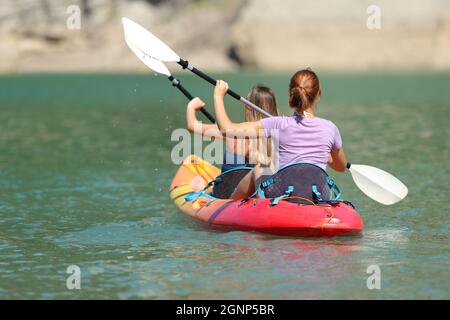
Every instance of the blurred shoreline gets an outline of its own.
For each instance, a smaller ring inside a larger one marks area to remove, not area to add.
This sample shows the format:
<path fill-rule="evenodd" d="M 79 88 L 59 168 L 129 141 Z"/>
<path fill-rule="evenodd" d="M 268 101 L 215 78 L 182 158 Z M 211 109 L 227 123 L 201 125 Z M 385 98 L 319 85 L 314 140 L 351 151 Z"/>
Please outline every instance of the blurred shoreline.
<path fill-rule="evenodd" d="M 342 0 L 330 2 L 323 0 L 313 1 L 285 0 L 281 2 L 270 0 L 147 0 L 0 0 L 0 49 L 2 56 L 0 63 L 0 74 L 72 72 L 81 73 L 129 73 L 149 72 L 125 45 L 120 18 L 125 15 L 148 28 L 171 46 L 175 51 L 198 67 L 208 71 L 225 72 L 248 71 L 289 72 L 307 66 L 319 71 L 352 73 L 367 72 L 403 72 L 416 71 L 435 72 L 450 71 L 450 2 L 442 0 L 418 1 L 390 1 Z M 366 23 L 369 17 L 368 6 L 376 4 L 380 9 L 380 29 L 370 30 Z M 76 5 L 81 11 L 80 29 L 68 29 L 67 24 L 72 13 L 70 5 Z"/>

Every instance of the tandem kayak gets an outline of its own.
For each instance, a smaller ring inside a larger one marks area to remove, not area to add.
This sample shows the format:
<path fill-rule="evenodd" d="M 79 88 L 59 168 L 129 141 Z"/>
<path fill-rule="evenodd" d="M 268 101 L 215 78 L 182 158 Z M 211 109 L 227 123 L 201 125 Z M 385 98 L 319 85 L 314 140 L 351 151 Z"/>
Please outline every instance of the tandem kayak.
<path fill-rule="evenodd" d="M 220 170 L 206 161 L 194 155 L 190 155 L 180 166 L 170 186 L 170 198 L 181 212 L 208 228 L 225 231 L 251 231 L 269 234 L 287 236 L 318 237 L 324 236 L 329 237 L 344 235 L 353 235 L 361 233 L 364 227 L 362 219 L 351 204 L 342 201 L 328 204 L 305 204 L 286 201 L 280 201 L 275 207 L 271 203 L 271 199 L 252 198 L 246 201 L 227 199 L 217 199 L 206 196 L 200 196 L 193 201 L 186 201 L 186 196 L 197 190 L 193 190 L 199 181 L 206 184 L 213 180 L 220 174 Z"/>

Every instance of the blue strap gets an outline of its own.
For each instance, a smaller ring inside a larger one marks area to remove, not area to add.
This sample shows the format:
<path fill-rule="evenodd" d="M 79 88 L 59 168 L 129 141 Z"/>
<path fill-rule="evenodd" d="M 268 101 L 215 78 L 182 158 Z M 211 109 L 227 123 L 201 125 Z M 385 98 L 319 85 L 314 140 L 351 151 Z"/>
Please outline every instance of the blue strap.
<path fill-rule="evenodd" d="M 271 205 L 273 206 L 278 204 L 280 200 L 289 196 L 294 192 L 294 186 L 289 186 L 283 195 L 280 196 L 275 198 L 271 201 Z"/>
<path fill-rule="evenodd" d="M 332 195 L 332 200 L 340 200 L 341 196 L 341 194 L 340 190 L 336 184 L 334 184 L 332 189 L 334 193 L 333 197 Z"/>
<path fill-rule="evenodd" d="M 209 199 L 217 199 L 206 193 L 205 192 L 209 187 L 215 183 L 216 183 L 217 178 L 216 180 L 210 181 L 204 188 L 197 192 L 192 192 L 186 195 L 184 198 L 186 202 L 189 202 L 197 200 L 200 196 L 202 196 Z"/>
<path fill-rule="evenodd" d="M 202 191 L 198 191 L 200 192 L 192 192 L 185 196 L 185 198 L 184 198 L 186 202 L 196 201 L 199 197 L 204 197 L 213 200 L 214 200 L 218 199 Z"/>
<path fill-rule="evenodd" d="M 264 190 L 260 187 L 258 187 L 255 192 L 258 196 L 258 197 L 262 199 L 266 198 L 265 195 Z"/>
<path fill-rule="evenodd" d="M 328 177 L 327 178 L 327 182 L 330 188 L 331 193 L 330 198 L 331 201 L 335 201 L 340 199 L 341 197 L 341 192 L 339 188 L 334 182 L 332 178 Z"/>
<path fill-rule="evenodd" d="M 273 179 L 271 178 L 269 178 L 261 183 L 258 187 L 255 192 L 258 196 L 258 197 L 263 199 L 267 197 L 265 197 L 264 189 L 266 188 L 273 183 Z"/>
<path fill-rule="evenodd" d="M 318 201 L 322 201 L 322 196 L 320 192 L 318 190 L 316 185 L 314 183 L 311 188 L 312 188 L 313 198 L 314 198 Z"/>
<path fill-rule="evenodd" d="M 261 183 L 261 184 L 263 188 L 267 188 L 269 185 L 273 183 L 273 179 L 271 178 L 270 178 L 266 180 Z"/>
<path fill-rule="evenodd" d="M 223 175 L 228 173 L 229 172 L 238 170 L 245 169 L 245 167 L 240 167 L 238 168 L 231 169 L 221 174 L 214 179 L 216 180 L 211 181 L 201 190 L 197 192 L 192 192 L 186 195 L 184 199 L 185 199 L 185 201 L 189 202 L 197 200 L 200 196 L 210 199 L 218 199 L 204 192 L 210 187 L 210 186 L 218 184 L 222 182 L 223 182 Z M 247 169 L 251 170 L 251 167 Z"/>
<path fill-rule="evenodd" d="M 257 195 L 259 197 L 257 198 L 266 199 L 263 188 L 264 189 L 274 182 L 272 178 L 270 178 L 264 181 L 258 186 L 253 194 L 242 200 L 241 201 L 239 205 L 239 206 L 245 203 L 249 200 Z"/>

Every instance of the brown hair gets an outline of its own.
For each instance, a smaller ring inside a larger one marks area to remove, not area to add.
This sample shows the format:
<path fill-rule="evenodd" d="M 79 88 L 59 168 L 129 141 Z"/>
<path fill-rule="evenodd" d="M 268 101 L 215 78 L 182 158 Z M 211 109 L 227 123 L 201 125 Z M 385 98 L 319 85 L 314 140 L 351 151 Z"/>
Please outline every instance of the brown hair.
<path fill-rule="evenodd" d="M 320 82 L 318 77 L 315 72 L 309 69 L 305 69 L 296 72 L 292 77 L 290 81 L 289 90 L 289 105 L 300 113 L 314 106 L 321 94 Z"/>
<path fill-rule="evenodd" d="M 251 89 L 246 98 L 250 101 L 269 113 L 274 116 L 278 116 L 278 110 L 275 95 L 272 90 L 268 87 L 260 84 L 257 84 Z M 265 116 L 257 111 L 246 106 L 245 111 L 245 121 L 255 121 L 260 120 Z"/>

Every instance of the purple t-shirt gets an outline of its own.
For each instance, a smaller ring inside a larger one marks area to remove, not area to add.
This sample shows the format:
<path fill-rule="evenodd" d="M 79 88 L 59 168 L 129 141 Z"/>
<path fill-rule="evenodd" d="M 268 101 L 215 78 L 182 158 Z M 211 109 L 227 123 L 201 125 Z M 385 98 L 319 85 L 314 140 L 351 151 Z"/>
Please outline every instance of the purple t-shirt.
<path fill-rule="evenodd" d="M 261 123 L 265 131 L 266 136 L 271 137 L 275 145 L 275 150 L 278 146 L 278 169 L 288 164 L 296 162 L 306 162 L 318 165 L 326 170 L 328 157 L 331 151 L 342 147 L 342 140 L 338 128 L 330 121 L 319 117 L 307 118 L 300 115 L 295 115 L 291 116 L 280 116 L 261 119 Z"/>

